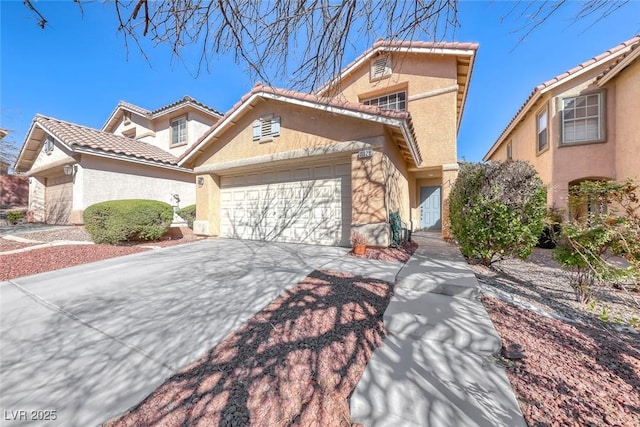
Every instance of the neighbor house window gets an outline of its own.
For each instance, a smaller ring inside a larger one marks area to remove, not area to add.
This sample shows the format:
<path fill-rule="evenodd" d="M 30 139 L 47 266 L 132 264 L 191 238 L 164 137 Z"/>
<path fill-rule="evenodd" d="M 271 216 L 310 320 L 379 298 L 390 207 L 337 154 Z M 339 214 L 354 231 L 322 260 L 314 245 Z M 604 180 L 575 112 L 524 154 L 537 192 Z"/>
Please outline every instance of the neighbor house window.
<path fill-rule="evenodd" d="M 542 111 L 537 114 L 537 121 L 536 119 L 537 127 L 537 152 L 541 152 L 547 149 L 548 145 L 548 111 L 546 107 Z"/>
<path fill-rule="evenodd" d="M 253 123 L 253 141 L 261 141 L 265 142 L 270 141 L 275 137 L 280 136 L 280 117 L 276 117 L 272 115 L 268 115 L 261 117 Z"/>
<path fill-rule="evenodd" d="M 512 142 L 509 142 L 507 145 L 507 160 L 512 160 L 513 156 L 512 155 Z"/>
<path fill-rule="evenodd" d="M 180 117 L 182 118 L 175 119 L 170 122 L 171 130 L 171 145 L 183 144 L 187 142 L 187 122 L 185 117 Z"/>
<path fill-rule="evenodd" d="M 566 144 L 601 141 L 604 139 L 603 100 L 603 92 L 589 94 L 562 99 L 562 143 Z"/>
<path fill-rule="evenodd" d="M 376 106 L 382 109 L 389 110 L 395 110 L 406 111 L 406 91 L 395 93 L 374 98 L 368 99 L 363 101 L 363 104 Z"/>
<path fill-rule="evenodd" d="M 381 57 L 376 59 L 371 63 L 371 67 L 370 78 L 372 80 L 379 79 L 383 77 L 388 76 L 392 74 L 391 58 L 387 56 L 385 57 Z"/>

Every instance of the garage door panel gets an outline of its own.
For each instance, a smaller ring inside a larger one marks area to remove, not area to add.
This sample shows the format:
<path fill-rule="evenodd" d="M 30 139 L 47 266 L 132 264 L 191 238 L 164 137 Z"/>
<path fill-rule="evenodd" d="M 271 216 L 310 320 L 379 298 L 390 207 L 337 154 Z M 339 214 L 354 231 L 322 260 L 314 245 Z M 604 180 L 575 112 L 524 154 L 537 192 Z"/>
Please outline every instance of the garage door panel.
<path fill-rule="evenodd" d="M 251 180 L 234 177 L 224 177 L 221 182 L 229 185 L 221 190 L 221 235 L 227 237 L 288 242 L 304 242 L 331 245 L 348 243 L 348 231 L 350 227 L 350 177 L 336 177 L 336 169 L 331 165 L 290 169 L 260 174 L 261 185 L 235 185 L 241 182 L 245 184 Z M 298 177 L 298 182 L 289 180 Z M 281 182 L 272 182 L 275 178 Z"/>
<path fill-rule="evenodd" d="M 45 192 L 45 210 L 46 208 L 45 222 L 52 224 L 68 224 L 73 202 L 73 176 L 64 175 L 51 178 L 47 178 Z"/>

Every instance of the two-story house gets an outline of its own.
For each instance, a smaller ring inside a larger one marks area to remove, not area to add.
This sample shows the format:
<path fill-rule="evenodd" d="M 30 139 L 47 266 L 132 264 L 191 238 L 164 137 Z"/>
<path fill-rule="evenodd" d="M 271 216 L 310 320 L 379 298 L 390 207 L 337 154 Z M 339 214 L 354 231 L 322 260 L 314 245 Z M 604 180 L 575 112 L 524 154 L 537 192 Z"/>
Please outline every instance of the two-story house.
<path fill-rule="evenodd" d="M 195 203 L 195 186 L 192 171 L 178 165 L 177 160 L 194 142 L 221 117 L 221 113 L 185 95 L 181 100 L 152 111 L 121 101 L 100 130 L 40 115 L 36 116 L 33 120 L 15 165 L 15 170 L 29 176 L 29 209 L 33 214 L 34 220 L 57 224 L 82 223 L 82 213 L 86 207 L 102 201 L 137 198 L 158 200 L 182 206 Z"/>
<path fill-rule="evenodd" d="M 405 228 L 439 230 L 448 235 L 446 203 L 451 186 L 457 175 L 457 136 L 478 44 L 463 43 L 397 42 L 379 41 L 344 69 L 338 77 L 313 94 L 257 85 L 179 158 L 178 166 L 195 169 L 197 217 L 193 230 L 199 234 L 240 238 L 335 245 L 348 245 L 352 231 L 359 231 L 367 237 L 370 245 L 387 246 L 391 241 L 390 212 L 398 212 Z"/>
<path fill-rule="evenodd" d="M 485 156 L 483 160 L 502 161 L 510 159 L 528 160 L 536 169 L 547 186 L 547 203 L 568 213 L 577 214 L 590 206 L 578 207 L 577 212 L 570 212 L 568 197 L 571 187 L 585 180 L 624 180 L 628 178 L 640 179 L 640 47 L 640 36 L 636 36 L 536 87 Z"/>

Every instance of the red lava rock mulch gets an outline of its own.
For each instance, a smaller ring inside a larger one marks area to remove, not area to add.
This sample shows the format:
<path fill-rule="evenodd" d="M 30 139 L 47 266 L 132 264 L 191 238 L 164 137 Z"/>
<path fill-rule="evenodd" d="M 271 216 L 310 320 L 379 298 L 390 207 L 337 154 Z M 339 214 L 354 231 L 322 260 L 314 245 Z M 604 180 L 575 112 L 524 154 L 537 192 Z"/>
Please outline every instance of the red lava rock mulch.
<path fill-rule="evenodd" d="M 404 242 L 402 246 L 398 248 L 367 248 L 364 255 L 357 255 L 349 251 L 349 255 L 354 257 L 365 258 L 376 260 L 398 262 L 404 263 L 408 261 L 419 245 L 413 241 L 407 241 L 409 242 Z"/>
<path fill-rule="evenodd" d="M 7 280 L 15 278 L 59 269 L 72 266 L 101 260 L 144 251 L 148 249 L 137 246 L 83 245 L 72 245 L 70 246 L 57 246 L 33 250 L 7 255 L 0 255 L 0 280 Z"/>
<path fill-rule="evenodd" d="M 524 357 L 509 364 L 507 373 L 529 426 L 640 426 L 640 341 L 637 335 L 631 335 L 584 325 L 573 325 L 539 315 L 492 297 L 484 296 L 483 301 L 495 326 L 503 340 L 504 352 L 515 352 Z"/>
<path fill-rule="evenodd" d="M 273 427 L 294 425 L 313 426 L 351 426 L 348 399 L 375 348 L 380 345 L 383 337 L 383 314 L 393 293 L 393 285 L 387 282 L 325 271 L 315 271 L 300 283 L 285 292 L 210 351 L 207 355 L 172 377 L 133 409 L 106 425 L 110 427 L 151 425 L 174 426 L 266 426 Z"/>
<path fill-rule="evenodd" d="M 23 248 L 35 245 L 35 243 L 26 243 L 13 241 L 1 238 L 0 239 L 0 252 L 4 252 Z"/>

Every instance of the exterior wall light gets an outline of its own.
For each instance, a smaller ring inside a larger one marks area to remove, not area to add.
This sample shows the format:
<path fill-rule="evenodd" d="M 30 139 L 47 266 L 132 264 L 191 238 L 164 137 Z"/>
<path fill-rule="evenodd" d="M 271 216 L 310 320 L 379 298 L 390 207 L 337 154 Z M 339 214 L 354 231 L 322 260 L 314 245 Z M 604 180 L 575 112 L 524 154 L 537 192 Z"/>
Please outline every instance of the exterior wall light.
<path fill-rule="evenodd" d="M 204 183 L 204 177 L 200 176 L 198 177 L 197 178 L 197 183 L 198 187 L 203 187 Z"/>
<path fill-rule="evenodd" d="M 67 175 L 75 175 L 76 172 L 77 174 L 77 168 L 78 170 L 77 164 L 73 164 L 75 165 L 65 165 L 64 168 L 64 174 Z"/>

